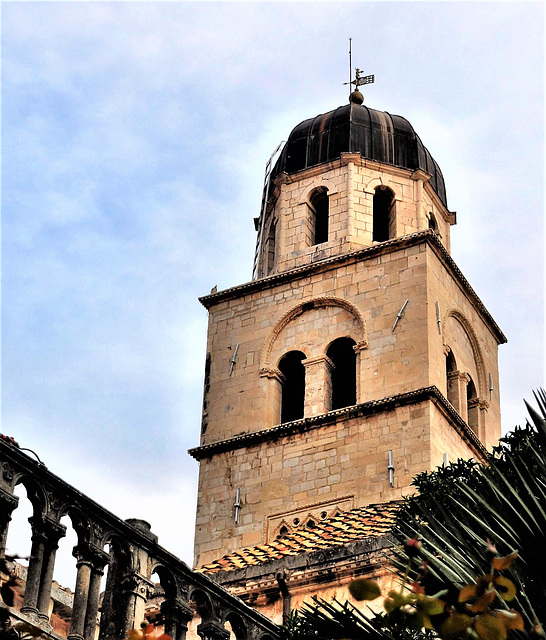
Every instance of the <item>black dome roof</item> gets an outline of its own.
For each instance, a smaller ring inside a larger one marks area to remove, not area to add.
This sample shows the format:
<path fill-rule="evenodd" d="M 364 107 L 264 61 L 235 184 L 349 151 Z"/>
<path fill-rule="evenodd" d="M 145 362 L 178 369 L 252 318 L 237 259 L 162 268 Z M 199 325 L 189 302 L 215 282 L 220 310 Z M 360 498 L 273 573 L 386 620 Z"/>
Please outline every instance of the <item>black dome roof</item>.
<path fill-rule="evenodd" d="M 411 125 L 405 118 L 369 108 L 363 105 L 349 103 L 334 110 L 304 121 L 293 129 L 272 172 L 273 179 L 282 172 L 290 174 L 340 158 L 342 152 L 360 153 L 362 157 L 386 164 L 413 170 L 421 169 L 431 175 L 430 184 L 442 202 L 447 207 L 444 178 L 439 167 L 423 144 Z"/>

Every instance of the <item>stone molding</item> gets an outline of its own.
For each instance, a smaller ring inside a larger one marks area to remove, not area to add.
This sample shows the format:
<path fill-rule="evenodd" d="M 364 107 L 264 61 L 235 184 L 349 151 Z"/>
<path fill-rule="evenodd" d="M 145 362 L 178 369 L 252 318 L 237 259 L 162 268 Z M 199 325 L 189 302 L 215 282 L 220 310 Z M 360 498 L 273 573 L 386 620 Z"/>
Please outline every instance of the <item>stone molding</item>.
<path fill-rule="evenodd" d="M 323 179 L 309 186 L 305 191 L 300 202 L 297 204 L 302 205 L 309 203 L 309 197 L 312 192 L 321 187 L 325 187 L 327 190 L 329 196 L 333 195 L 338 193 L 338 188 L 331 180 L 327 179 Z"/>
<path fill-rule="evenodd" d="M 200 297 L 199 301 L 207 309 L 222 301 L 234 299 L 265 289 L 271 289 L 273 285 L 281 284 L 299 279 L 303 276 L 322 272 L 341 265 L 354 263 L 425 243 L 432 249 L 440 261 L 461 287 L 495 337 L 499 344 L 505 344 L 508 340 L 483 303 L 462 273 L 447 250 L 432 230 L 428 229 L 376 244 L 345 254 L 328 258 L 314 263 L 305 265 L 277 274 L 249 282 L 212 294 Z"/>
<path fill-rule="evenodd" d="M 448 421 L 471 449 L 479 460 L 484 460 L 487 452 L 481 441 L 444 396 L 435 385 L 391 396 L 378 400 L 372 401 L 287 423 L 250 433 L 241 434 L 228 439 L 189 449 L 188 452 L 194 459 L 199 460 L 210 458 L 216 454 L 253 446 L 291 436 L 297 433 L 303 433 L 322 426 L 332 424 L 341 419 L 347 419 L 367 416 L 389 411 L 397 407 L 410 405 L 425 401 L 430 401 L 438 407 L 444 414 Z"/>

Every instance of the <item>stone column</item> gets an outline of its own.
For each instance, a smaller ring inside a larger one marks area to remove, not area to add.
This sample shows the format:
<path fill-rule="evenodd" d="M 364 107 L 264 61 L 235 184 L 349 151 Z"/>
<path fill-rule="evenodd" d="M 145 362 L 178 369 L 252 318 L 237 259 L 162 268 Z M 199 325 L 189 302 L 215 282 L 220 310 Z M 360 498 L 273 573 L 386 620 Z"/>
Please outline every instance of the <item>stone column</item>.
<path fill-rule="evenodd" d="M 485 400 L 478 400 L 478 409 L 479 407 L 478 416 L 478 436 L 482 442 L 482 443 L 486 444 L 486 416 L 489 406 L 489 402 Z"/>
<path fill-rule="evenodd" d="M 229 640 L 230 636 L 229 632 L 222 626 L 217 622 L 213 620 L 209 620 L 201 623 L 197 627 L 197 633 L 202 640 Z"/>
<path fill-rule="evenodd" d="M 193 619 L 194 612 L 188 605 L 178 600 L 166 600 L 162 603 L 160 608 L 164 618 L 165 624 L 165 633 L 170 636 L 173 640 L 185 640 L 189 622 Z"/>
<path fill-rule="evenodd" d="M 358 404 L 366 401 L 366 390 L 364 386 L 364 376 L 362 370 L 364 366 L 363 361 L 364 356 L 362 352 L 368 348 L 368 344 L 366 340 L 358 341 L 353 347 L 356 355 L 356 403 Z"/>
<path fill-rule="evenodd" d="M 447 374 L 447 392 L 449 401 L 466 423 L 467 421 L 467 416 L 466 387 L 470 378 L 468 375 L 459 371 L 452 371 Z"/>
<path fill-rule="evenodd" d="M 145 613 L 145 604 L 147 600 L 149 590 L 153 588 L 153 584 L 145 577 L 135 572 L 133 572 L 124 578 L 122 582 L 122 588 L 125 604 L 124 616 L 125 620 L 124 626 L 125 630 L 137 627 L 140 623 L 144 621 Z"/>
<path fill-rule="evenodd" d="M 265 407 L 265 423 L 268 427 L 280 424 L 281 420 L 281 408 L 282 386 L 285 379 L 284 375 L 277 368 L 269 368 L 260 370 L 260 376 L 262 380 L 264 395 L 266 400 Z"/>
<path fill-rule="evenodd" d="M 101 580 L 104 573 L 104 568 L 109 560 L 109 554 L 96 548 L 93 555 L 91 573 L 89 584 L 88 598 L 84 626 L 84 636 L 85 640 L 94 640 L 97 628 L 97 619 L 99 607 Z"/>
<path fill-rule="evenodd" d="M 18 497 L 0 488 L 0 556 L 5 554 L 7 536 L 12 513 L 18 505 L 19 499 Z"/>
<path fill-rule="evenodd" d="M 305 368 L 305 394 L 304 417 L 316 416 L 327 412 L 331 410 L 332 394 L 331 373 L 334 368 L 334 363 L 325 355 L 315 357 L 303 360 L 302 363 Z"/>
<path fill-rule="evenodd" d="M 89 543 L 83 543 L 73 548 L 73 554 L 77 560 L 77 574 L 72 613 L 70 629 L 68 640 L 82 640 L 86 638 L 93 639 L 96 629 L 96 620 L 98 609 L 100 586 L 100 581 L 104 566 L 108 560 L 108 555 L 97 547 Z"/>
<path fill-rule="evenodd" d="M 46 517 L 38 518 L 34 517 L 28 518 L 32 528 L 32 540 L 31 553 L 27 575 L 24 600 L 21 610 L 25 613 L 36 613 L 47 620 L 51 591 L 55 555 L 59 539 L 66 534 L 66 527 Z"/>
<path fill-rule="evenodd" d="M 64 537 L 66 533 L 66 526 L 51 520 L 47 522 L 46 538 L 44 546 L 44 553 L 41 572 L 41 578 L 37 602 L 38 615 L 45 620 L 49 620 L 49 609 L 51 598 L 51 593 L 56 552 L 58 548 L 58 543 L 61 537 Z"/>
<path fill-rule="evenodd" d="M 90 582 L 92 563 L 85 545 L 79 545 L 74 547 L 73 554 L 77 560 L 77 573 L 72 612 L 70 630 L 67 640 L 83 640 L 84 628 Z"/>

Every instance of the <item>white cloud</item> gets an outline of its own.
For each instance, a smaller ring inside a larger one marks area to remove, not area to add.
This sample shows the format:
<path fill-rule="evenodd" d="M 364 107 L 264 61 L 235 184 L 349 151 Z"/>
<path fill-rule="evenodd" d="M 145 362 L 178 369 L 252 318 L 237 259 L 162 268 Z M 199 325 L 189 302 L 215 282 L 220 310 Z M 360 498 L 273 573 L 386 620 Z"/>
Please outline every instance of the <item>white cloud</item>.
<path fill-rule="evenodd" d="M 504 409 L 509 427 L 523 411 L 520 398 L 542 382 L 540 283 L 542 192 L 542 39 L 538 7 L 520 3 L 107 3 L 68 3 L 5 3 L 3 7 L 3 359 L 4 429 L 43 455 L 51 469 L 100 501 L 112 499 L 111 510 L 132 508 L 124 517 L 153 515 L 153 527 L 164 546 L 191 545 L 186 518 L 194 509 L 180 505 L 185 518 L 172 526 L 165 517 L 177 496 L 193 495 L 197 465 L 184 454 L 187 446 L 198 444 L 205 343 L 206 312 L 195 299 L 217 285 L 222 289 L 250 279 L 255 238 L 251 219 L 259 214 L 264 166 L 272 151 L 297 123 L 346 101 L 347 35 L 353 35 L 353 63 L 376 75 L 376 83 L 366 88 L 366 105 L 407 116 L 445 173 L 449 204 L 458 211 L 459 223 L 452 231 L 453 256 L 511 340 L 501 351 Z M 153 470 L 151 478 L 130 475 L 144 462 Z"/>

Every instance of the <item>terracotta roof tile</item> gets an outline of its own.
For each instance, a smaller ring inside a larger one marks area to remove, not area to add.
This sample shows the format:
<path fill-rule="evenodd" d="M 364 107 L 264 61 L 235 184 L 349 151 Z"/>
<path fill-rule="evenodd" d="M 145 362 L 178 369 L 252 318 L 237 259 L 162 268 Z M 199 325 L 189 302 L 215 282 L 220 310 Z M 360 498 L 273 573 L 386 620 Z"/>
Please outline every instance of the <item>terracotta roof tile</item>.
<path fill-rule="evenodd" d="M 229 571 L 257 565 L 289 555 L 297 555 L 327 548 L 338 547 L 350 542 L 368 537 L 379 537 L 388 533 L 392 526 L 399 501 L 375 504 L 349 510 L 317 522 L 313 529 L 299 529 L 267 544 L 262 544 L 232 552 L 213 562 L 202 566 L 199 571 L 209 574 L 221 571 Z"/>

